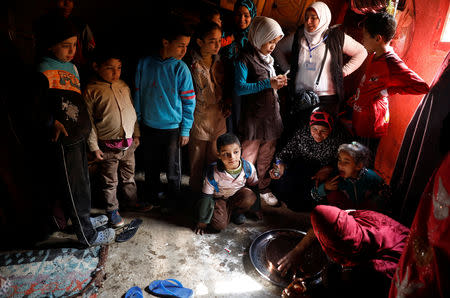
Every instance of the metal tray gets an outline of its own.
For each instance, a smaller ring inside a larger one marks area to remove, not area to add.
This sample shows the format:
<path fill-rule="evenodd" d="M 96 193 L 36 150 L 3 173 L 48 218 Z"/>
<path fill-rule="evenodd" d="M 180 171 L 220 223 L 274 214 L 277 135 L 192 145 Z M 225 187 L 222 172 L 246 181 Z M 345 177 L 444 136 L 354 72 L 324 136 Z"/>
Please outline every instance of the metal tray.
<path fill-rule="evenodd" d="M 250 247 L 249 254 L 252 263 L 256 270 L 265 278 L 276 285 L 282 287 L 287 287 L 293 279 L 293 274 L 288 274 L 283 278 L 277 271 L 272 269 L 267 258 L 266 250 L 270 242 L 281 236 L 284 237 L 289 237 L 299 242 L 306 234 L 306 232 L 293 229 L 273 229 L 275 230 L 270 230 L 258 236 L 252 243 Z M 305 252 L 307 258 L 311 258 L 307 262 L 315 262 L 313 261 L 321 262 L 315 267 L 323 268 L 322 263 L 325 265 L 324 260 L 326 260 L 326 256 L 322 251 L 319 245 L 319 248 L 313 247 L 313 253 Z M 322 270 L 320 269 L 315 272 L 310 272 L 304 275 L 309 283 L 317 284 L 321 282 L 320 274 Z M 295 276 L 299 278 L 303 276 Z"/>

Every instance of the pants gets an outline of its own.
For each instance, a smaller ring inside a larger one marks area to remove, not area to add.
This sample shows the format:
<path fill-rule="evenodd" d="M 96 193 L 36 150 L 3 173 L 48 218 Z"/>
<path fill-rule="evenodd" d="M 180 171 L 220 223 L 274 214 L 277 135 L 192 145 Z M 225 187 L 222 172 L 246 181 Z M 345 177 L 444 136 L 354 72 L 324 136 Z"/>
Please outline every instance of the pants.
<path fill-rule="evenodd" d="M 70 217 L 79 241 L 84 244 L 89 245 L 97 238 L 97 232 L 93 227 L 90 220 L 91 201 L 91 197 L 89 175 L 87 162 L 86 147 L 85 140 L 83 139 L 74 144 L 68 145 L 64 145 L 60 143 L 55 144 L 55 178 L 57 181 L 56 193 L 56 198 L 60 198 L 68 211 Z"/>
<path fill-rule="evenodd" d="M 190 163 L 190 177 L 189 184 L 192 191 L 196 192 L 200 192 L 202 189 L 205 167 L 213 162 L 217 160 L 217 156 L 216 139 L 212 141 L 204 141 L 193 138 L 189 140 L 188 146 Z"/>
<path fill-rule="evenodd" d="M 254 192 L 246 187 L 244 187 L 239 190 L 232 196 L 227 199 L 226 200 L 222 198 L 216 199 L 212 218 L 210 222 L 211 227 L 216 230 L 224 230 L 230 222 L 231 214 L 234 212 L 241 214 L 247 212 L 254 204 L 256 200 L 256 196 Z"/>
<path fill-rule="evenodd" d="M 227 132 L 238 134 L 238 129 L 239 125 L 242 106 L 241 103 L 241 96 L 238 96 L 234 90 L 232 93 L 232 101 L 231 114 L 230 116 L 226 118 Z"/>
<path fill-rule="evenodd" d="M 271 181 L 270 177 L 265 175 L 270 167 L 275 152 L 276 146 L 276 140 L 265 141 L 263 140 L 245 140 L 242 144 L 242 158 L 254 164 L 256 163 L 256 167 L 259 181 L 258 187 L 260 191 L 265 192 L 269 185 Z"/>
<path fill-rule="evenodd" d="M 100 179 L 102 184 L 101 189 L 107 205 L 106 211 L 111 211 L 119 209 L 119 203 L 117 197 L 117 189 L 119 182 L 121 185 L 121 189 L 123 196 L 131 206 L 133 204 L 137 201 L 137 190 L 134 177 L 135 173 L 135 158 L 134 154 L 136 147 L 134 141 L 131 146 L 125 151 L 106 148 L 102 146 L 103 156 L 104 160 L 99 162 Z"/>
<path fill-rule="evenodd" d="M 144 153 L 145 190 L 146 194 L 150 196 L 150 200 L 157 200 L 157 195 L 161 190 L 160 172 L 162 167 L 165 167 L 168 183 L 168 193 L 171 198 L 175 198 L 179 195 L 181 184 L 181 155 L 179 142 L 180 134 L 179 129 L 156 129 L 143 125 L 141 129 Z"/>

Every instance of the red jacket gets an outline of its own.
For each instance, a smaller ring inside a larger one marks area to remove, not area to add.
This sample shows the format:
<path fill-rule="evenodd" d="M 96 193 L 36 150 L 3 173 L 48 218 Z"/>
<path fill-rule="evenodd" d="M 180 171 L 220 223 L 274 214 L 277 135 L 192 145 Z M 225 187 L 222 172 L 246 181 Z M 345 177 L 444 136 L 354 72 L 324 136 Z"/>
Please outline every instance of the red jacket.
<path fill-rule="evenodd" d="M 429 92 L 429 87 L 418 75 L 408 68 L 404 62 L 391 50 L 376 58 L 373 53 L 369 58 L 369 62 L 367 66 L 366 71 L 357 90 L 355 95 L 350 99 L 349 103 L 353 108 L 353 112 L 352 121 L 354 133 L 358 136 L 363 137 L 379 138 L 387 134 L 387 130 L 389 122 L 389 105 L 388 96 L 396 93 L 403 94 L 423 94 Z"/>

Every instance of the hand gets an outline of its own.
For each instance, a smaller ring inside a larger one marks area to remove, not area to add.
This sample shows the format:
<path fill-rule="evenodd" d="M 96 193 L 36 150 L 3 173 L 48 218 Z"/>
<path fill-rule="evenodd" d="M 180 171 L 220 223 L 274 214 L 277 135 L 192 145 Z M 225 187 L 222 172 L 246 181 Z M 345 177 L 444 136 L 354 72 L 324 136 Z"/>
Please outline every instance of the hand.
<path fill-rule="evenodd" d="M 58 139 L 61 132 L 62 132 L 67 138 L 68 134 L 63 124 L 57 120 L 55 120 L 54 123 L 54 134 L 52 140 L 52 142 L 56 142 Z"/>
<path fill-rule="evenodd" d="M 199 223 L 201 222 L 197 223 L 195 228 L 194 229 L 195 234 L 198 234 L 203 235 L 207 227 L 207 224 L 205 223 Z"/>
<path fill-rule="evenodd" d="M 285 168 L 285 164 L 283 163 L 281 163 L 277 165 L 274 162 L 273 167 L 274 168 L 269 171 L 269 176 L 270 174 L 271 179 L 277 180 L 281 178 L 284 174 Z M 278 169 L 279 173 L 279 176 L 275 175 L 275 170 Z"/>
<path fill-rule="evenodd" d="M 338 186 L 339 180 L 338 180 L 340 176 L 338 175 L 331 179 L 327 181 L 326 181 L 324 186 L 326 191 L 333 191 L 338 189 Z"/>
<path fill-rule="evenodd" d="M 281 88 L 285 86 L 287 86 L 287 76 L 283 75 L 277 75 L 279 76 L 271 77 L 270 79 L 270 83 L 272 88 L 276 90 Z"/>
<path fill-rule="evenodd" d="M 99 149 L 100 150 L 96 150 L 94 151 L 95 155 L 95 161 L 100 161 L 104 159 L 103 156 L 104 153 Z"/>
<path fill-rule="evenodd" d="M 135 145 L 136 148 L 140 145 L 140 141 L 139 137 L 133 137 L 133 141 Z"/>
<path fill-rule="evenodd" d="M 180 136 L 179 140 L 180 146 L 186 146 L 184 145 L 188 144 L 189 140 L 189 136 Z"/>
<path fill-rule="evenodd" d="M 333 170 L 334 169 L 330 166 L 326 166 L 322 168 L 315 174 L 315 175 L 310 178 L 313 180 L 315 180 L 315 184 L 317 188 L 318 186 L 318 185 L 329 178 L 329 176 Z"/>
<path fill-rule="evenodd" d="M 304 251 L 304 247 L 299 245 L 298 245 L 293 249 L 277 262 L 278 268 L 277 266 L 277 270 L 280 272 L 281 276 L 285 276 L 290 269 L 294 267 L 298 267 L 299 263 L 300 263 L 301 257 Z"/>

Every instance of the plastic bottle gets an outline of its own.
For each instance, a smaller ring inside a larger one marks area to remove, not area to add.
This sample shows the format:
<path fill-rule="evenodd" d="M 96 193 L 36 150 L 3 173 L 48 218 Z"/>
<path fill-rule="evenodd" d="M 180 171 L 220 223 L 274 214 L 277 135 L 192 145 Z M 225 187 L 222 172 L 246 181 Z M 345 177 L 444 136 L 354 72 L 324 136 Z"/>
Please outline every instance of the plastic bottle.
<path fill-rule="evenodd" d="M 275 167 L 273 169 L 273 174 L 275 177 L 279 177 L 280 175 L 280 171 L 279 166 L 281 162 L 281 160 L 277 158 L 275 160 Z"/>

